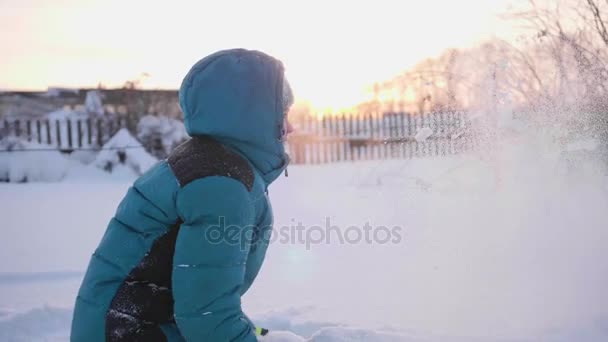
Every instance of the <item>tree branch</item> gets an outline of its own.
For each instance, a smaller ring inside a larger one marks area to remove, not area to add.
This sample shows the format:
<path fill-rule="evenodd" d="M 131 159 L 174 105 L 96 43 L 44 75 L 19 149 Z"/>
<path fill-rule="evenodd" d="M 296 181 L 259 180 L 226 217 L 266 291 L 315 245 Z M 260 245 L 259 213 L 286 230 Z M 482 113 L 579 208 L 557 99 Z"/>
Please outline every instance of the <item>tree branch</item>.
<path fill-rule="evenodd" d="M 602 17 L 598 4 L 596 4 L 594 0 L 587 0 L 587 3 L 592 14 L 594 19 L 595 24 L 597 31 L 601 38 L 604 43 L 608 46 L 608 31 L 605 23 Z"/>

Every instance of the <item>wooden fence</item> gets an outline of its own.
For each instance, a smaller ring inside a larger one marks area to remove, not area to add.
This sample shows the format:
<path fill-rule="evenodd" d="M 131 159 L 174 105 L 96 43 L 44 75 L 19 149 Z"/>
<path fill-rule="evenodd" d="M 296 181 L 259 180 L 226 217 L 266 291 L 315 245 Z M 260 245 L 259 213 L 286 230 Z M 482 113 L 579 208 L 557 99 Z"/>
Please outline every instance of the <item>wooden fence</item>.
<path fill-rule="evenodd" d="M 30 141 L 36 142 L 61 151 L 69 153 L 77 149 L 90 148 L 98 148 L 106 142 L 120 129 L 124 127 L 133 130 L 135 126 L 129 121 L 125 119 L 89 119 L 27 120 L 4 120 L 0 128 L 0 137 L 7 136 L 21 137 Z"/>
<path fill-rule="evenodd" d="M 425 156 L 456 154 L 474 148 L 474 142 L 470 133 L 470 124 L 465 113 L 457 112 L 435 113 L 420 115 L 412 115 L 405 113 L 387 113 L 380 115 L 332 116 L 320 119 L 308 118 L 296 124 L 296 133 L 289 140 L 287 148 L 293 162 L 297 164 L 315 164 L 342 161 L 401 158 L 409 158 Z M 416 135 L 426 126 L 432 133 L 428 138 L 417 140 Z"/>
<path fill-rule="evenodd" d="M 470 125 L 465 113 L 452 112 L 420 115 L 412 115 L 405 113 L 386 113 L 382 115 L 363 115 L 327 116 L 319 119 L 310 117 L 294 123 L 297 131 L 290 136 L 286 146 L 294 164 L 314 164 L 358 160 L 402 158 L 425 156 L 457 154 L 475 147 L 470 132 Z M 132 122 L 121 119 L 63 119 L 61 120 L 4 120 L 0 130 L 0 136 L 18 136 L 67 153 L 80 149 L 94 149 L 104 145 L 120 128 L 125 127 L 133 131 L 135 126 Z M 416 140 L 417 133 L 426 126 L 432 133 L 426 140 Z"/>

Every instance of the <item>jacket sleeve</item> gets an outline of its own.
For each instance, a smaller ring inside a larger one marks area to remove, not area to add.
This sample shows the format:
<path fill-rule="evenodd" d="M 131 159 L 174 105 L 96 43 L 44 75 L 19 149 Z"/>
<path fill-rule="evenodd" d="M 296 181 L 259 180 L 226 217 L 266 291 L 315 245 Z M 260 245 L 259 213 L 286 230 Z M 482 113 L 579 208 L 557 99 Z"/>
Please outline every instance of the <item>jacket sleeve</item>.
<path fill-rule="evenodd" d="M 273 216 L 272 209 L 269 202 L 266 200 L 266 209 L 259 224 L 253 229 L 255 231 L 246 265 L 245 281 L 240 291 L 242 296 L 248 290 L 257 276 L 262 266 L 271 237 L 273 221 Z"/>
<path fill-rule="evenodd" d="M 246 262 L 250 247 L 249 238 L 253 228 L 253 206 L 248 192 L 244 185 L 232 178 L 213 176 L 193 181 L 178 191 L 176 198 L 176 207 L 182 222 L 175 245 L 172 282 L 174 300 L 175 320 L 181 333 L 187 341 L 256 341 L 252 324 L 242 311 L 239 291 L 244 282 Z"/>

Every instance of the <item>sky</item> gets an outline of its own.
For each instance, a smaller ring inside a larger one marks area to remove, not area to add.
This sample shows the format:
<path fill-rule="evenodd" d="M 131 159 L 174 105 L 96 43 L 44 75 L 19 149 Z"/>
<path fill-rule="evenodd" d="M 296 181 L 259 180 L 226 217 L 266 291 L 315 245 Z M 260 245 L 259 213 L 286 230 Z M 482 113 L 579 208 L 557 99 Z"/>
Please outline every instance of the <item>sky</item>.
<path fill-rule="evenodd" d="M 483 39 L 510 34 L 510 24 L 497 17 L 516 0 L 415 0 L 305 1 L 272 0 L 250 1 L 204 1 L 77 0 L 0 0 L 0 89 L 45 90 L 50 86 L 73 87 L 95 87 L 100 83 L 107 87 L 121 86 L 128 80 L 142 79 L 141 85 L 145 88 L 177 89 L 188 70 L 197 60 L 217 50 L 238 47 L 262 50 L 284 61 L 287 75 L 298 99 L 310 101 L 316 108 L 341 108 L 360 102 L 372 83 L 390 78 L 425 58 L 437 56 L 446 48 L 471 46 Z"/>

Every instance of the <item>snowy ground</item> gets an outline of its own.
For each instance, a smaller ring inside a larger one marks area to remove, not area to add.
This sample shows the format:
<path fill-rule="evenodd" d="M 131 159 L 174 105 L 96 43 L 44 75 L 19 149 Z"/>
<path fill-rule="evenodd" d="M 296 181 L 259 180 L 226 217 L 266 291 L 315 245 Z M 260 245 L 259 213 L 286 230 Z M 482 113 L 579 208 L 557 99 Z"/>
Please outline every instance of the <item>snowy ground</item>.
<path fill-rule="evenodd" d="M 314 225 L 325 227 L 327 218 L 343 232 L 350 226 L 399 226 L 399 242 L 342 244 L 332 237 L 331 243 L 289 243 L 273 242 L 259 278 L 244 299 L 244 309 L 255 322 L 282 334 L 321 341 L 608 341 L 608 189 L 605 173 L 591 165 L 569 165 L 547 151 L 519 147 L 494 157 L 465 156 L 445 158 L 290 167 L 289 178 L 280 178 L 270 191 L 278 228 L 303 222 L 313 240 L 319 237 Z M 73 302 L 84 268 L 129 182 L 124 180 L 88 179 L 76 178 L 53 184 L 0 184 L 0 216 L 3 222 L 0 243 L 0 341 L 67 341 Z"/>

